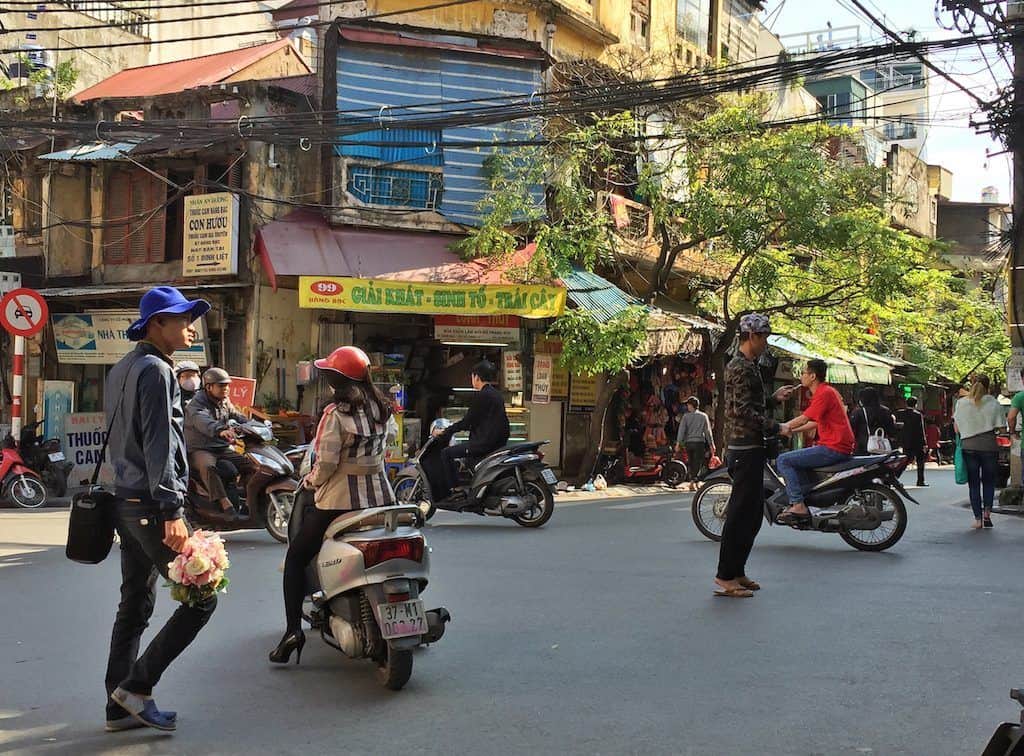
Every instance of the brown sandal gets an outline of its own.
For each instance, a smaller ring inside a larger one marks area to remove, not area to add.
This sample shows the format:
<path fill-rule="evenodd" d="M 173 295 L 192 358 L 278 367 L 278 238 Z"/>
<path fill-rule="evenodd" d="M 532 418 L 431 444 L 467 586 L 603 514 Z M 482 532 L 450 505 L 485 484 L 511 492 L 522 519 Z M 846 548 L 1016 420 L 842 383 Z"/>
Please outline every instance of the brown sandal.
<path fill-rule="evenodd" d="M 737 578 L 737 582 L 744 588 L 748 589 L 752 591 L 757 591 L 761 589 L 760 584 L 753 580 L 746 577 Z"/>
<path fill-rule="evenodd" d="M 734 587 L 736 588 L 720 589 L 714 591 L 714 595 L 719 597 L 740 598 L 746 598 L 753 597 L 754 594 L 752 590 L 744 587 Z"/>

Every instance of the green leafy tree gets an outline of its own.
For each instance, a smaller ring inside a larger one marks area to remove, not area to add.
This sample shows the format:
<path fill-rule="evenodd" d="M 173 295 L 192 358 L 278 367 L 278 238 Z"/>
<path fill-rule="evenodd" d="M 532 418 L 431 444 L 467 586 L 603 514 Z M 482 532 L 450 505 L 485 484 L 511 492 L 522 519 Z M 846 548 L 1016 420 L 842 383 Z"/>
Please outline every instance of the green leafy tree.
<path fill-rule="evenodd" d="M 797 321 L 824 315 L 839 318 L 862 310 L 865 302 L 884 303 L 909 291 L 912 284 L 907 274 L 924 266 L 929 257 L 929 244 L 891 226 L 882 193 L 884 174 L 878 169 L 850 164 L 838 158 L 840 142 L 854 137 L 847 131 L 816 124 L 769 130 L 762 125 L 763 100 L 748 98 L 724 105 L 702 117 L 668 111 L 657 114 L 656 138 L 652 138 L 652 116 L 627 113 L 593 117 L 552 137 L 550 146 L 527 157 L 507 158 L 490 202 L 495 209 L 516 201 L 518 214 L 494 213 L 464 245 L 464 252 L 507 255 L 515 243 L 528 236 L 538 241 L 533 273 L 557 272 L 575 264 L 590 269 L 613 266 L 638 245 L 624 240 L 600 200 L 602 190 L 630 196 L 650 208 L 652 238 L 643 242 L 648 284 L 640 294 L 648 300 L 668 289 L 680 276 L 679 261 L 698 259 L 702 270 L 686 274 L 703 282 L 694 300 L 718 318 L 725 331 L 713 349 L 712 364 L 720 394 L 724 386 L 724 370 L 743 315 L 753 311 Z M 523 184 L 541 177 L 549 188 L 549 203 L 544 209 L 531 206 Z M 506 233 L 505 246 L 478 244 L 495 239 L 498 226 Z M 717 402 L 716 427 L 721 433 L 724 404 Z M 620 362 L 624 367 L 634 355 L 623 354 Z"/>

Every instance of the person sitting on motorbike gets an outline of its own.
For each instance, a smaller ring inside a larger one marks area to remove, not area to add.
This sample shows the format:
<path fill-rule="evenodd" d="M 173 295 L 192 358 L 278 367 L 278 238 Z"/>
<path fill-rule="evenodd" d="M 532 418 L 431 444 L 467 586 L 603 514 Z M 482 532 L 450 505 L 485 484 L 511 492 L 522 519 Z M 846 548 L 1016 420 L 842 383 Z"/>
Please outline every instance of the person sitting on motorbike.
<path fill-rule="evenodd" d="M 203 389 L 199 391 L 185 409 L 184 431 L 190 466 L 199 473 L 211 500 L 218 503 L 223 513 L 231 519 L 235 517 L 234 507 L 227 493 L 224 478 L 233 479 L 240 474 L 244 476 L 253 470 L 253 466 L 245 456 L 236 452 L 231 446 L 237 441 L 237 437 L 229 422 L 247 423 L 248 418 L 235 410 L 228 397 L 231 379 L 225 370 L 214 367 L 209 369 L 202 375 Z"/>
<path fill-rule="evenodd" d="M 448 496 L 458 483 L 456 460 L 462 458 L 480 459 L 506 445 L 510 434 L 509 422 L 501 392 L 492 385 L 497 376 L 497 370 L 491 362 L 484 360 L 473 367 L 471 374 L 471 383 L 476 392 L 470 402 L 470 407 L 464 417 L 444 430 L 434 432 L 445 444 L 458 432 L 468 430 L 470 434 L 468 442 L 445 447 L 442 454 L 447 479 L 442 482 L 443 491 L 435 492 L 436 500 L 440 501 Z"/>
<path fill-rule="evenodd" d="M 318 552 L 327 529 L 340 514 L 353 510 L 394 505 L 396 500 L 384 467 L 392 405 L 388 399 L 370 380 L 368 355 L 357 347 L 347 346 L 335 350 L 327 358 L 314 361 L 332 389 L 332 402 L 326 406 L 320 419 L 312 446 L 313 465 L 295 502 L 301 516 L 297 532 L 290 540 L 285 560 L 283 582 L 286 630 L 279 644 L 269 655 L 271 663 L 287 663 L 295 650 L 300 658 L 305 639 L 301 626 L 302 607 L 306 586 L 306 568 Z M 306 505 L 311 494 L 314 506 Z"/>
<path fill-rule="evenodd" d="M 175 366 L 174 372 L 179 386 L 181 397 L 181 405 L 183 409 L 192 399 L 201 387 L 200 370 L 198 364 L 192 361 L 185 360 L 179 363 Z"/>
<path fill-rule="evenodd" d="M 792 524 L 810 518 L 810 513 L 804 502 L 804 497 L 809 486 L 802 471 L 837 464 L 851 458 L 855 447 L 854 435 L 840 393 L 826 382 L 828 366 L 824 360 L 811 359 L 806 364 L 801 375 L 801 385 L 812 394 L 810 405 L 799 415 L 788 423 L 789 434 L 804 433 L 817 429 L 818 445 L 782 453 L 777 460 L 777 470 L 785 480 L 787 494 L 790 505 L 778 518 L 779 523 Z"/>

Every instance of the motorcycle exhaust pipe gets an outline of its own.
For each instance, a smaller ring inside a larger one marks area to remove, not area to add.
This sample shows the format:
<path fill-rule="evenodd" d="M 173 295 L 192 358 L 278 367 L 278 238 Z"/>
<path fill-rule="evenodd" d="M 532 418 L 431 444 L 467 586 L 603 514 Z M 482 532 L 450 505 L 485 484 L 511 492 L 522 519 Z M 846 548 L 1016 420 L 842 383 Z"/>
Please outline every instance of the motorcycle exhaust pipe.
<path fill-rule="evenodd" d="M 428 632 L 421 637 L 421 642 L 428 644 L 434 643 L 440 640 L 443 636 L 446 628 L 446 624 L 452 619 L 447 609 L 443 607 L 439 608 L 427 611 L 426 614 L 428 626 Z"/>

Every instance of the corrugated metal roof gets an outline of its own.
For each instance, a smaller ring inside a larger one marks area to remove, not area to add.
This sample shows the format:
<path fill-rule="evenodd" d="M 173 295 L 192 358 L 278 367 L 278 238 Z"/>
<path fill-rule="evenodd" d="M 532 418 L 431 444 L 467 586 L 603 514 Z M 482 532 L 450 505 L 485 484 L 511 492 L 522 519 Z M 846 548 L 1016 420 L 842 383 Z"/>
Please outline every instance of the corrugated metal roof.
<path fill-rule="evenodd" d="M 79 104 L 93 100 L 152 96 L 179 92 L 205 85 L 220 83 L 236 73 L 272 54 L 291 46 L 290 40 L 284 39 L 269 43 L 225 52 L 165 63 L 126 69 L 76 94 L 72 99 Z"/>
<path fill-rule="evenodd" d="M 567 290 L 567 298 L 579 309 L 587 311 L 599 322 L 607 322 L 633 306 L 644 306 L 641 300 L 623 291 L 610 282 L 595 274 L 581 269 L 576 268 L 561 279 Z"/>
<path fill-rule="evenodd" d="M 112 297 L 116 296 L 140 294 L 159 284 L 131 284 L 127 283 L 119 285 L 91 285 L 72 287 L 58 287 L 38 289 L 37 292 L 45 298 L 55 299 L 62 298 Z M 210 283 L 199 285 L 179 285 L 175 287 L 184 292 L 198 292 L 216 289 L 243 288 L 251 287 L 251 284 L 241 283 Z"/>
<path fill-rule="evenodd" d="M 123 159 L 137 145 L 128 142 L 110 143 L 97 142 L 77 145 L 70 148 L 39 156 L 40 160 L 71 161 L 107 161 Z"/>

